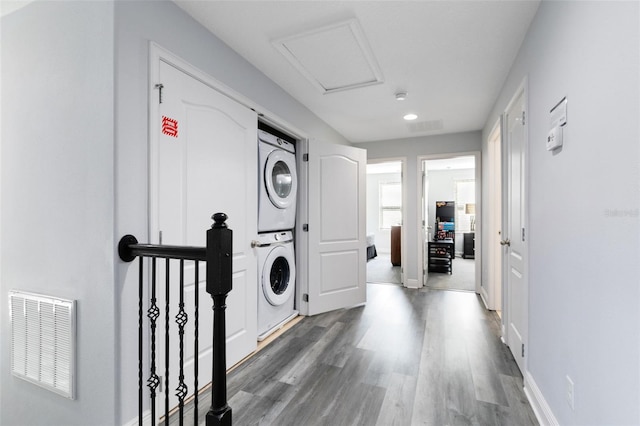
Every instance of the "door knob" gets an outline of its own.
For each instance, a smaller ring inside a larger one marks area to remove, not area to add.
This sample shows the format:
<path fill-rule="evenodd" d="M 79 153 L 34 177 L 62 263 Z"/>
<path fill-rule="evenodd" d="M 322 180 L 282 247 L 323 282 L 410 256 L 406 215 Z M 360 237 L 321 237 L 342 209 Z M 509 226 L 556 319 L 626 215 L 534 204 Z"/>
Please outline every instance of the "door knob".
<path fill-rule="evenodd" d="M 501 240 L 500 243 L 502 246 L 510 246 L 510 240 L 508 239 L 504 240 Z"/>

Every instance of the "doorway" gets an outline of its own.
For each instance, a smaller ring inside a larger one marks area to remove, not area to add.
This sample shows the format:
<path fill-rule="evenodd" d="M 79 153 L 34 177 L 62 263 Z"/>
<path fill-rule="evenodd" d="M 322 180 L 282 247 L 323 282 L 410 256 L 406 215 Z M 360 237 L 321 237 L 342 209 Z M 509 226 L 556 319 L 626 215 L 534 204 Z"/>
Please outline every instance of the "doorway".
<path fill-rule="evenodd" d="M 425 287 L 433 289 L 477 292 L 477 265 L 479 261 L 479 228 L 480 192 L 479 171 L 477 165 L 479 153 L 470 153 L 448 156 L 421 158 L 423 174 L 423 189 L 421 198 L 424 227 L 423 266 Z"/>
<path fill-rule="evenodd" d="M 382 283 L 403 285 L 403 271 L 402 267 L 404 254 L 403 232 L 404 214 L 404 192 L 403 177 L 404 159 L 371 160 L 367 165 L 367 282 L 374 283 Z"/>

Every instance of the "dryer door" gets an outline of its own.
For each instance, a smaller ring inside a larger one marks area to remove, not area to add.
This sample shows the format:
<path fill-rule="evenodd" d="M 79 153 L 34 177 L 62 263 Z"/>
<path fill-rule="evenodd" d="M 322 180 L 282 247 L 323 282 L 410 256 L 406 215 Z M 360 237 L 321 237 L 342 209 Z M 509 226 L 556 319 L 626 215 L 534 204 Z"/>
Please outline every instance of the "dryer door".
<path fill-rule="evenodd" d="M 285 246 L 279 245 L 270 251 L 265 261 L 262 272 L 261 280 L 263 293 L 268 302 L 275 306 L 281 305 L 288 301 L 292 296 L 295 288 L 295 267 L 293 254 L 291 249 Z"/>
<path fill-rule="evenodd" d="M 269 154 L 265 165 L 264 178 L 267 193 L 272 204 L 277 208 L 284 209 L 295 206 L 297 189 L 297 180 L 295 160 L 295 156 L 282 150 L 275 150 Z"/>

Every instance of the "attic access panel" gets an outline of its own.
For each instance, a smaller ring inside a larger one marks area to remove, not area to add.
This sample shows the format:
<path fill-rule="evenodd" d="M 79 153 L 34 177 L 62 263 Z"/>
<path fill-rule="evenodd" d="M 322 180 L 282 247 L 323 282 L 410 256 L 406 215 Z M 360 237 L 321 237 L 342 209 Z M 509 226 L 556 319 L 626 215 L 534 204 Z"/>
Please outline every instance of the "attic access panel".
<path fill-rule="evenodd" d="M 274 45 L 297 70 L 324 94 L 382 83 L 383 77 L 378 65 L 356 18 L 348 20 L 273 41 Z"/>

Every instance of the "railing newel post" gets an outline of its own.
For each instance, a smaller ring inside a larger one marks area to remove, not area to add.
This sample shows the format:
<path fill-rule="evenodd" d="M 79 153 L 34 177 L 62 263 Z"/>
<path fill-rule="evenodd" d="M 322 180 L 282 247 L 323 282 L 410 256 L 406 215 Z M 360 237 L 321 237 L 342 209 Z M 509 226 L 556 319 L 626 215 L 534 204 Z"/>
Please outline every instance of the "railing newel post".
<path fill-rule="evenodd" d="M 215 222 L 207 232 L 207 269 L 206 282 L 207 292 L 212 296 L 214 313 L 213 336 L 212 403 L 206 417 L 206 426 L 230 426 L 232 422 L 232 411 L 227 402 L 226 375 L 226 322 L 225 318 L 226 298 L 232 287 L 232 232 L 226 225 L 227 215 L 223 213 L 217 213 L 212 216 Z"/>

